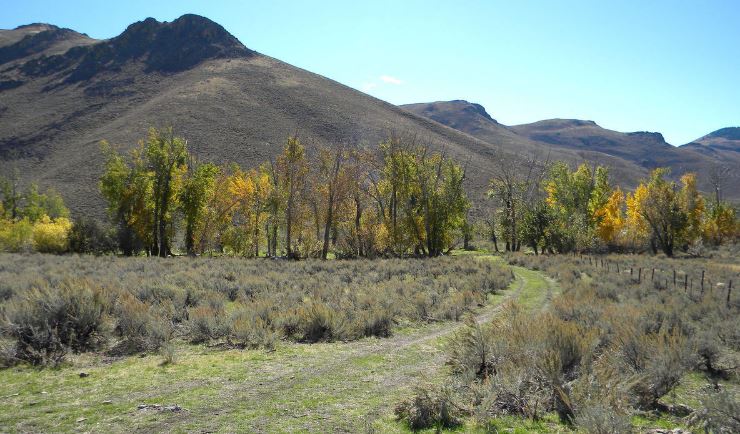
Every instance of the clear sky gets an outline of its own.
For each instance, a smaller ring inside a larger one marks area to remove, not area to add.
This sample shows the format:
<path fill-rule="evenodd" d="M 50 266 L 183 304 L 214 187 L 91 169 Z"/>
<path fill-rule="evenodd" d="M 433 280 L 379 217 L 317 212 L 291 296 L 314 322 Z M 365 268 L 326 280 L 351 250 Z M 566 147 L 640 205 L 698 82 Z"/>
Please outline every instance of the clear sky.
<path fill-rule="evenodd" d="M 122 32 L 128 24 L 149 17 L 170 21 L 185 13 L 201 14 L 223 25 L 249 48 L 338 81 L 395 104 L 461 99 L 483 104 L 494 118 L 508 125 L 558 117 L 594 120 L 604 127 L 621 131 L 660 131 L 672 145 L 683 144 L 719 128 L 740 125 L 740 0 L 665 0 L 451 1 L 382 0 L 366 1 L 190 1 L 176 0 L 118 1 L 0 0 L 0 29 L 35 22 L 47 22 L 81 31 L 95 38 L 109 38 Z"/>

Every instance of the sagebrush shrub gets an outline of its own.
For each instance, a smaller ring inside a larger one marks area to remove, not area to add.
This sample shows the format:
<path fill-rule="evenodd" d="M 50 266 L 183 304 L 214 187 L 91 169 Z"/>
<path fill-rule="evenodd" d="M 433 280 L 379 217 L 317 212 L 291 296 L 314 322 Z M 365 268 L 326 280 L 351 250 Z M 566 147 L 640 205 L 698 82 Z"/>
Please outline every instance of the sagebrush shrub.
<path fill-rule="evenodd" d="M 116 331 L 122 339 L 113 350 L 114 353 L 123 354 L 129 354 L 142 351 L 156 351 L 167 341 L 171 339 L 173 331 L 172 326 L 156 306 L 145 304 L 130 294 L 126 293 L 117 300 L 114 312 L 117 319 Z"/>
<path fill-rule="evenodd" d="M 411 399 L 403 401 L 397 405 L 394 411 L 398 419 L 406 422 L 412 430 L 417 430 L 435 427 L 438 429 L 445 428 L 453 428 L 460 425 L 459 412 L 452 403 L 447 391 L 443 390 L 435 390 L 431 391 L 425 388 L 418 388 Z"/>
<path fill-rule="evenodd" d="M 597 403 L 588 405 L 580 409 L 576 414 L 574 422 L 580 428 L 591 434 L 624 434 L 632 432 L 631 422 L 629 416 L 617 413 L 612 407 Z"/>
<path fill-rule="evenodd" d="M 708 391 L 708 393 L 701 399 L 703 408 L 698 412 L 692 416 L 693 425 L 701 428 L 706 432 L 727 434 L 740 432 L 740 402 L 729 390 Z"/>
<path fill-rule="evenodd" d="M 58 287 L 47 287 L 30 290 L 10 301 L 4 308 L 4 327 L 6 334 L 16 341 L 16 358 L 34 364 L 58 364 L 63 358 L 68 349 L 78 352 L 99 348 L 108 336 L 106 325 L 106 315 L 109 309 L 107 297 L 102 289 L 91 285 L 86 280 L 66 281 Z"/>
<path fill-rule="evenodd" d="M 211 340 L 220 338 L 226 336 L 228 329 L 228 325 L 225 319 L 223 309 L 219 310 L 209 306 L 199 306 L 188 310 L 187 334 L 189 339 L 192 343 L 206 343 Z"/>

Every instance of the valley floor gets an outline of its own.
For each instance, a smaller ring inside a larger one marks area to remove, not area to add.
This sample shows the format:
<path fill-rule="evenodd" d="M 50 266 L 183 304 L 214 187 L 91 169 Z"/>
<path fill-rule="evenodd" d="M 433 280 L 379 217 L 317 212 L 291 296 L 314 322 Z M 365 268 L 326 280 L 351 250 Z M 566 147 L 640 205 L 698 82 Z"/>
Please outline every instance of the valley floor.
<path fill-rule="evenodd" d="M 417 385 L 440 381 L 445 374 L 444 340 L 463 323 L 443 322 L 425 326 L 402 329 L 389 338 L 366 338 L 359 341 L 309 344 L 282 343 L 272 352 L 261 350 L 235 350 L 184 344 L 178 347 L 177 363 L 162 366 L 162 357 L 157 355 L 112 359 L 97 355 L 79 355 L 67 365 L 57 369 L 38 369 L 23 367 L 1 370 L 0 423 L 4 431 L 93 431 L 98 432 L 163 431 L 186 432 L 282 432 L 301 431 L 324 432 L 355 432 L 359 430 L 404 431 L 405 427 L 394 420 L 393 407 Z M 509 289 L 491 297 L 490 303 L 477 313 L 477 321 L 482 322 L 495 316 L 504 301 L 515 298 L 532 307 L 545 305 L 552 284 L 536 272 L 518 268 L 515 280 Z"/>
<path fill-rule="evenodd" d="M 163 364 L 161 355 L 152 355 L 111 358 L 98 354 L 77 355 L 60 368 L 39 369 L 23 366 L 0 370 L 0 432 L 408 432 L 407 426 L 397 421 L 393 412 L 395 405 L 412 394 L 416 387 L 426 384 L 441 384 L 447 375 L 445 343 L 464 322 L 438 322 L 433 324 L 397 329 L 391 338 L 365 338 L 358 341 L 308 344 L 281 342 L 274 351 L 227 349 L 217 346 L 178 344 L 175 364 Z M 526 310 L 541 310 L 559 290 L 559 285 L 540 272 L 513 266 L 515 278 L 507 290 L 489 296 L 489 303 L 475 313 L 479 323 L 495 318 L 507 301 L 515 300 Z M 496 427 L 514 432 L 568 432 L 554 417 L 546 417 L 536 422 L 514 418 L 497 420 Z M 672 422 L 634 419 L 637 425 L 674 427 Z M 463 432 L 478 430 L 469 421 L 456 430 Z M 691 377 L 688 384 L 701 383 L 703 379 Z"/>

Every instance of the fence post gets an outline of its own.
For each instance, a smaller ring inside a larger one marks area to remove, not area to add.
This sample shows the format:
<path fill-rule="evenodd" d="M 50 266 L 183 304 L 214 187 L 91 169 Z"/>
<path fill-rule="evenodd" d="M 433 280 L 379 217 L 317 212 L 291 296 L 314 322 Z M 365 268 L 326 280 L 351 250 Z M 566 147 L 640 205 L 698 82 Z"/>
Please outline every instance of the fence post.
<path fill-rule="evenodd" d="M 620 264 L 616 263 L 616 272 L 619 273 L 620 271 L 619 265 Z"/>
<path fill-rule="evenodd" d="M 673 269 L 673 286 L 675 290 L 676 284 L 676 271 L 677 270 Z"/>
<path fill-rule="evenodd" d="M 638 284 L 641 284 L 641 272 L 642 268 L 640 267 L 638 270 Z"/>
<path fill-rule="evenodd" d="M 702 270 L 701 281 L 701 293 L 703 296 L 704 290 L 704 280 L 705 270 Z"/>
<path fill-rule="evenodd" d="M 685 292 L 687 291 L 688 287 L 688 274 L 685 274 L 685 278 L 684 285 Z"/>

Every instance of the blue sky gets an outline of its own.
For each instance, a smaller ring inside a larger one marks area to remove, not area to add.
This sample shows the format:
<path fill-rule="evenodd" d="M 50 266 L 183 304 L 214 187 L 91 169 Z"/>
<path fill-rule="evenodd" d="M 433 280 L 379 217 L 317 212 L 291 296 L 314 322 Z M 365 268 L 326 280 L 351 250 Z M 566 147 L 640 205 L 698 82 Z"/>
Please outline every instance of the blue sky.
<path fill-rule="evenodd" d="M 149 17 L 170 21 L 185 13 L 197 13 L 218 22 L 252 49 L 338 81 L 395 104 L 456 99 L 464 99 L 484 105 L 492 116 L 504 124 L 516 124 L 557 117 L 594 120 L 604 127 L 621 131 L 660 131 L 671 144 L 683 144 L 721 127 L 740 126 L 740 0 L 613 1 L 573 0 L 545 1 L 332 1 L 119 1 L 66 1 L 0 0 L 0 29 L 35 22 L 46 22 L 68 27 L 100 39 L 118 35 L 129 23 Z"/>

